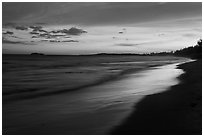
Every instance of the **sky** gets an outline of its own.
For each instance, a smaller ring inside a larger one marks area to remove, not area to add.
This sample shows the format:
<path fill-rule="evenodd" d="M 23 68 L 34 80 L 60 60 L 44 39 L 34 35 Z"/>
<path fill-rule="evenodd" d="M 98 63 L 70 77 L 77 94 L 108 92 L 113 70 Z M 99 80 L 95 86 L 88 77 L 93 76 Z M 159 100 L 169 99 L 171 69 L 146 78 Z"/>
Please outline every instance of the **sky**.
<path fill-rule="evenodd" d="M 78 3 L 68 2 L 64 3 L 60 2 L 56 3 L 39 2 L 33 3 L 32 2 L 22 3 L 9 2 L 9 3 L 4 2 L 2 5 L 3 39 L 3 53 L 16 54 L 29 54 L 33 52 L 38 52 L 48 54 L 61 54 L 65 55 L 70 54 L 83 54 L 106 53 L 142 53 L 170 51 L 194 45 L 198 39 L 202 38 L 202 2 L 184 2 L 180 3 L 150 2 L 130 2 L 126 3 L 118 2 L 111 3 L 99 2 L 92 3 L 90 2 Z M 75 27 L 79 33 L 71 33 L 70 28 Z M 38 26 L 38 29 L 34 29 L 32 26 Z M 66 31 L 61 31 L 66 29 Z"/>

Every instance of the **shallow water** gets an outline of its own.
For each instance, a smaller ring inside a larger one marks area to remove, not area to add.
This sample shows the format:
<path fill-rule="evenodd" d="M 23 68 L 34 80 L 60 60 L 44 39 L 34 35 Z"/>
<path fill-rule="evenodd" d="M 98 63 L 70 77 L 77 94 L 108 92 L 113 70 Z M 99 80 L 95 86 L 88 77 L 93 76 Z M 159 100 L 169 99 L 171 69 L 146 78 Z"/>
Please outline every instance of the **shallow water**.
<path fill-rule="evenodd" d="M 20 100 L 23 98 L 41 97 L 40 96 L 50 95 L 67 92 L 74 89 L 90 85 L 99 84 L 105 81 L 113 79 L 113 77 L 120 77 L 121 73 L 124 74 L 137 71 L 138 70 L 143 70 L 152 66 L 159 65 L 163 65 L 167 63 L 179 62 L 183 58 L 173 57 L 160 57 L 138 56 L 41 56 L 17 55 L 3 55 L 2 74 L 2 83 L 3 99 L 3 103 L 7 102 L 14 101 L 14 99 Z"/>
<path fill-rule="evenodd" d="M 11 104 L 7 104 L 3 106 L 3 132 L 11 134 L 107 134 L 110 129 L 119 124 L 126 118 L 131 111 L 133 106 L 138 102 L 146 95 L 153 94 L 167 90 L 171 86 L 176 85 L 179 81 L 175 78 L 184 72 L 176 67 L 177 63 L 153 68 L 135 73 L 124 75 L 122 79 L 117 80 L 100 85 L 80 90 L 73 92 L 33 99 L 16 102 Z"/>

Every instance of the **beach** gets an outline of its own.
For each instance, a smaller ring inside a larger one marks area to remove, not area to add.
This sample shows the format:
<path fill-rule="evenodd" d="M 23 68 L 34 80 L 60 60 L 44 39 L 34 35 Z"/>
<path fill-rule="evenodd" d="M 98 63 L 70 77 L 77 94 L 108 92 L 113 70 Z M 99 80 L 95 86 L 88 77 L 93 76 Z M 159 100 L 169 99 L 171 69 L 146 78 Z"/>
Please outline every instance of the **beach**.
<path fill-rule="evenodd" d="M 120 134 L 126 135 L 130 134 L 141 135 L 201 135 L 202 133 L 202 60 L 198 60 L 196 61 L 187 63 L 179 65 L 178 68 L 182 69 L 186 72 L 178 77 L 181 82 L 177 85 L 173 86 L 165 92 L 160 93 L 146 96 L 143 100 L 135 105 L 134 110 L 130 116 L 119 126 L 112 130 L 111 134 L 122 135 Z"/>
<path fill-rule="evenodd" d="M 202 6 L 202 2 L 144 2 L 140 1 L 124 2 L 39 2 L 4 2 L 2 4 L 2 135 L 202 135 L 202 129 Z"/>
<path fill-rule="evenodd" d="M 34 57 L 27 56 L 22 58 L 14 56 L 12 57 L 3 58 L 3 134 L 25 134 L 29 135 L 44 134 L 44 135 L 53 134 L 69 135 L 73 134 L 86 135 L 95 134 L 99 135 L 104 134 L 108 134 L 111 129 L 118 125 L 128 117 L 134 109 L 134 105 L 141 101 L 147 95 L 156 94 L 164 91 L 180 82 L 175 78 L 184 72 L 180 69 L 176 69 L 176 65 L 189 59 L 176 57 L 152 57 L 148 56 L 144 57 L 136 56 L 102 56 L 88 57 L 80 56 L 72 57 L 68 56 Z M 30 90 L 31 86 L 36 87 L 36 90 Z M 17 87 L 20 90 L 16 91 Z"/>

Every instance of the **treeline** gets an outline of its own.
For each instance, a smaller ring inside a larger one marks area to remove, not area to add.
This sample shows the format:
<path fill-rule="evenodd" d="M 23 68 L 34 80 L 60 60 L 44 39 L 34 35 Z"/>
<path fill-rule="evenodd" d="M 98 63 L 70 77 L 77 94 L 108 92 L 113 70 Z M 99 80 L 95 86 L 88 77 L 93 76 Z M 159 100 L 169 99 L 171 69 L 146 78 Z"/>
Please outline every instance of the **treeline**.
<path fill-rule="evenodd" d="M 202 39 L 200 39 L 195 46 L 191 46 L 191 47 L 184 48 L 180 50 L 175 51 L 174 54 L 178 56 L 181 56 L 193 58 L 202 58 Z"/>
<path fill-rule="evenodd" d="M 161 56 L 172 55 L 176 56 L 189 57 L 195 59 L 201 59 L 202 57 L 202 39 L 198 40 L 196 45 L 194 46 L 189 47 L 174 51 L 169 52 L 165 52 L 153 53 L 146 54 L 144 55 L 157 56 Z"/>
<path fill-rule="evenodd" d="M 128 53 L 105 53 L 93 54 L 96 55 L 103 55 L 101 56 L 108 55 L 115 55 L 113 56 L 117 55 L 120 56 L 125 55 L 132 56 L 130 55 L 135 56 L 135 55 L 140 56 L 170 56 L 168 55 L 173 56 L 177 56 L 188 57 L 194 59 L 198 59 L 202 58 L 202 39 L 198 40 L 196 45 L 194 46 L 189 47 L 174 51 L 166 52 L 158 52 L 146 53 L 142 54 Z"/>

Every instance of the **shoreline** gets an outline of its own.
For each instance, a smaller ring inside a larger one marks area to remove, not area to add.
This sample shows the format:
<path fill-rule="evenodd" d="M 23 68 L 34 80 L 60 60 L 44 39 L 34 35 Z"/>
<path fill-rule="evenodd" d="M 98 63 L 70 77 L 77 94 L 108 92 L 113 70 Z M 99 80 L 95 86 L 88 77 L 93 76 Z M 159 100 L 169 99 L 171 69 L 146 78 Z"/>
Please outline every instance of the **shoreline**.
<path fill-rule="evenodd" d="M 202 60 L 197 60 L 197 61 L 185 63 L 177 66 L 185 72 L 185 73 L 179 76 L 180 84 L 173 86 L 165 92 L 160 93 L 152 95 L 148 95 L 135 106 L 133 111 L 128 118 L 110 132 L 110 134 L 117 135 L 202 135 L 202 74 Z"/>
<path fill-rule="evenodd" d="M 103 78 L 99 79 L 92 83 L 85 84 L 80 86 L 67 89 L 62 90 L 58 90 L 50 92 L 35 93 L 31 95 L 24 94 L 26 95 L 19 94 L 19 97 L 16 93 L 9 95 L 11 94 L 6 95 L 3 100 L 3 104 L 6 104 L 14 101 L 14 102 L 19 100 L 23 100 L 36 98 L 45 96 L 49 96 L 57 94 L 62 94 L 68 92 L 75 92 L 83 89 L 92 87 L 104 84 L 117 80 L 122 79 L 123 76 L 130 73 L 138 73 L 138 72 L 150 69 L 152 69 L 152 67 L 159 66 L 163 66 L 161 65 L 157 65 L 153 66 L 147 66 L 143 68 L 132 69 L 124 70 L 123 70 L 119 73 L 115 74 L 105 75 Z M 19 93 L 25 93 L 26 91 L 22 92 Z M 6 97 L 7 95 L 8 99 Z M 27 92 L 29 92 L 28 90 Z M 29 94 L 31 94 L 30 92 Z"/>
<path fill-rule="evenodd" d="M 170 77 L 165 73 L 171 74 L 172 70 L 175 68 L 177 63 L 170 65 L 166 65 L 171 67 L 167 67 L 163 66 L 154 68 L 151 70 L 145 70 L 139 74 L 131 74 L 127 76 L 123 79 L 110 83 L 103 85 L 90 88 L 83 90 L 77 93 L 76 92 L 69 94 L 64 94 L 42 98 L 36 98 L 38 99 L 20 101 L 15 103 L 7 104 L 3 109 L 4 114 L 5 118 L 3 123 L 5 123 L 4 128 L 5 129 L 4 134 L 72 134 L 108 134 L 110 129 L 121 123 L 121 121 L 131 114 L 132 110 L 132 107 L 135 103 L 137 99 L 139 103 L 139 101 L 145 96 L 139 92 L 135 91 L 134 89 L 138 88 L 138 91 L 147 91 L 146 95 L 151 93 L 148 91 L 153 92 L 163 91 L 167 85 L 166 84 L 169 84 L 168 88 L 169 87 L 176 84 L 178 81 L 174 84 L 169 81 L 172 78 L 163 79 L 165 77 Z M 161 86 L 157 87 L 146 87 L 145 83 L 151 83 L 158 85 L 161 79 L 163 80 L 165 87 Z M 177 77 L 181 69 L 178 73 L 174 73 L 173 78 Z M 162 78 L 158 77 L 161 73 L 161 77 Z M 165 81 L 169 83 L 165 84 Z M 21 117 L 22 114 L 25 117 Z M 154 91 L 150 90 L 155 89 Z"/>
<path fill-rule="evenodd" d="M 162 66 L 174 63 L 178 61 L 176 60 L 173 62 L 169 61 L 169 62 L 155 64 L 151 64 L 145 65 L 139 68 L 121 68 L 121 71 L 116 73 L 104 74 L 102 75 L 104 76 L 98 79 L 95 78 L 96 80 L 89 83 L 85 83 L 79 86 L 76 86 L 61 90 L 56 90 L 49 92 L 34 92 L 39 90 L 36 88 L 28 90 L 23 91 L 21 90 L 18 92 L 16 89 L 14 93 L 3 93 L 4 97 L 3 100 L 3 104 L 11 103 L 17 101 L 21 100 L 32 99 L 40 97 L 49 96 L 59 94 L 64 94 L 62 93 L 77 91 L 87 88 L 104 84 L 108 83 L 113 81 L 122 79 L 125 75 L 133 73 L 137 73 L 141 71 L 152 69 L 155 67 Z"/>

